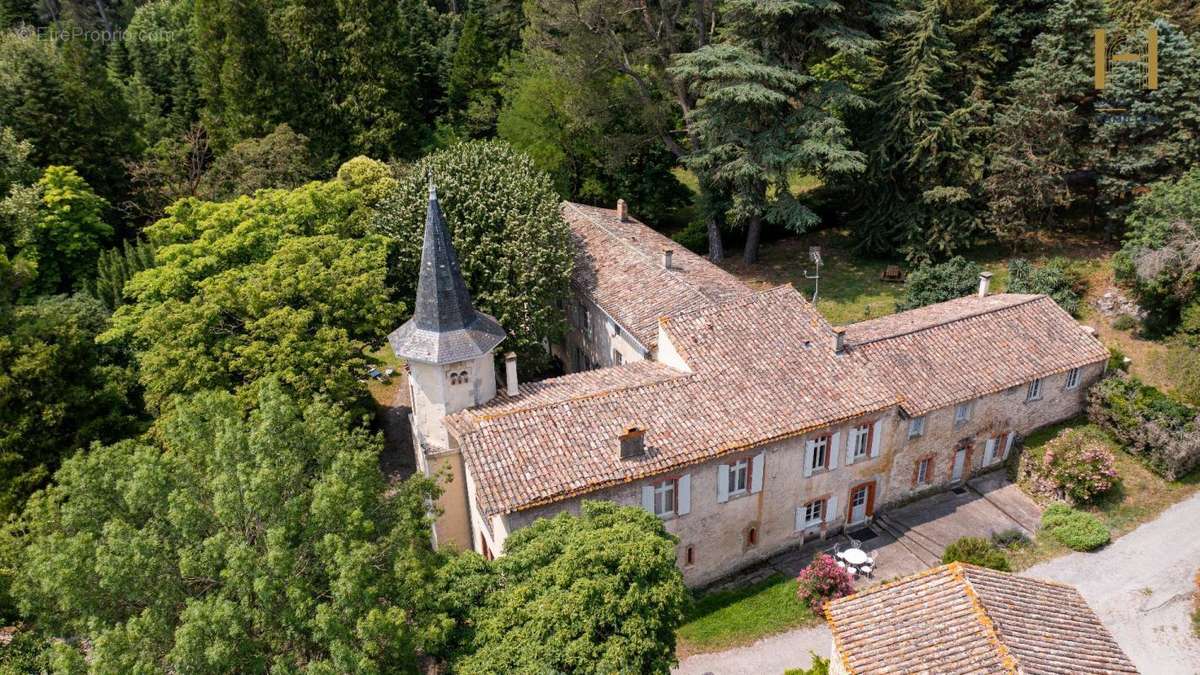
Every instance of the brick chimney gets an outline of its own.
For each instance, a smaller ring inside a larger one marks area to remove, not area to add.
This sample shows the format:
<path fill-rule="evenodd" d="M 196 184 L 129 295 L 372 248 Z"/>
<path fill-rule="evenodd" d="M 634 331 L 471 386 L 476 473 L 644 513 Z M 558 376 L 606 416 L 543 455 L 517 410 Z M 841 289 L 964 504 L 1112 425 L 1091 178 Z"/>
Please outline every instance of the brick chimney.
<path fill-rule="evenodd" d="M 510 397 L 516 397 L 519 393 L 519 386 L 517 370 L 517 358 L 515 353 L 511 351 L 505 354 L 505 361 L 506 373 L 505 377 L 506 383 L 506 394 Z"/>
<path fill-rule="evenodd" d="M 628 221 L 628 211 L 626 202 L 622 199 L 618 199 L 616 208 L 618 219 L 623 222 Z"/>
<path fill-rule="evenodd" d="M 646 429 L 634 425 L 625 428 L 625 432 L 619 435 L 620 447 L 620 459 L 626 459 L 644 456 L 645 452 L 644 439 Z"/>
<path fill-rule="evenodd" d="M 990 281 L 993 273 L 988 272 L 984 272 L 979 275 L 979 282 L 978 297 L 983 298 L 989 294 Z"/>
<path fill-rule="evenodd" d="M 669 248 L 664 248 L 662 252 L 662 264 L 663 268 L 669 270 L 672 266 L 673 253 L 673 249 Z"/>
<path fill-rule="evenodd" d="M 833 329 L 834 330 L 835 344 L 835 354 L 843 354 L 845 351 L 845 328 L 838 327 Z"/>

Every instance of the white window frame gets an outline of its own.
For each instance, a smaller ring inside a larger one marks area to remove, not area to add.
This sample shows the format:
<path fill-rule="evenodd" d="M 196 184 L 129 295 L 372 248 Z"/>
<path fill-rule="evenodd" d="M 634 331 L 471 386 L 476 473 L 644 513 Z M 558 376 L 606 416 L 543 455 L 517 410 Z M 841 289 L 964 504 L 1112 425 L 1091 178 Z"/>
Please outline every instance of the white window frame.
<path fill-rule="evenodd" d="M 827 435 L 823 435 L 812 439 L 813 445 L 812 465 L 810 467 L 810 472 L 823 471 L 829 466 L 829 456 L 831 441 L 831 436 Z"/>
<path fill-rule="evenodd" d="M 1043 378 L 1036 378 L 1029 383 L 1027 390 L 1027 394 L 1026 401 L 1036 401 L 1042 399 L 1042 388 Z"/>
<path fill-rule="evenodd" d="M 669 518 L 675 516 L 678 505 L 678 480 L 673 478 L 657 482 L 653 484 L 654 496 L 653 506 L 655 515 L 662 518 Z M 670 495 L 670 508 L 661 510 L 660 509 L 667 495 Z"/>
<path fill-rule="evenodd" d="M 1077 367 L 1067 371 L 1066 384 L 1065 389 L 1070 390 L 1076 389 L 1079 385 L 1081 377 L 1081 369 Z"/>
<path fill-rule="evenodd" d="M 750 463 L 748 459 L 744 459 L 729 464 L 728 493 L 730 497 L 741 495 L 748 493 L 750 486 Z"/>
<path fill-rule="evenodd" d="M 922 416 L 912 418 L 909 423 L 908 436 L 909 439 L 917 438 L 923 436 L 925 430 L 926 416 L 922 415 Z"/>
<path fill-rule="evenodd" d="M 852 461 L 856 461 L 867 458 L 870 452 L 869 442 L 871 425 L 867 424 L 863 424 L 850 430 L 849 437 L 849 455 Z"/>
<path fill-rule="evenodd" d="M 932 458 L 925 458 L 918 461 L 916 486 L 929 485 L 929 472 L 932 465 Z"/>
<path fill-rule="evenodd" d="M 807 503 L 802 507 L 804 510 L 804 527 L 808 528 L 820 525 L 824 521 L 826 508 L 826 499 L 818 499 Z M 812 515 L 815 506 L 816 516 Z"/>
<path fill-rule="evenodd" d="M 958 427 L 970 421 L 972 416 L 973 401 L 969 401 L 958 404 L 955 409 L 955 426 Z"/>

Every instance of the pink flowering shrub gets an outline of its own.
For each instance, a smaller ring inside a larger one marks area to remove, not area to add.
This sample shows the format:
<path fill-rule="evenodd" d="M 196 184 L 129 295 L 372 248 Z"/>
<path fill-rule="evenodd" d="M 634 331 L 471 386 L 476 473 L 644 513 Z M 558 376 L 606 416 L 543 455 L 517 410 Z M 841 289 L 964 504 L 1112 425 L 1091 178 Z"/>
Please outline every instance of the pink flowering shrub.
<path fill-rule="evenodd" d="M 1118 478 L 1114 456 L 1105 438 L 1095 430 L 1081 429 L 1066 429 L 1043 446 L 1041 459 L 1029 462 L 1030 482 L 1035 491 L 1046 496 L 1064 499 L 1076 504 L 1088 502 L 1112 488 Z"/>
<path fill-rule="evenodd" d="M 819 610 L 827 601 L 848 595 L 853 592 L 852 578 L 846 570 L 838 566 L 834 558 L 826 554 L 820 554 L 806 567 L 799 574 L 797 595 L 800 600 L 815 610 Z"/>

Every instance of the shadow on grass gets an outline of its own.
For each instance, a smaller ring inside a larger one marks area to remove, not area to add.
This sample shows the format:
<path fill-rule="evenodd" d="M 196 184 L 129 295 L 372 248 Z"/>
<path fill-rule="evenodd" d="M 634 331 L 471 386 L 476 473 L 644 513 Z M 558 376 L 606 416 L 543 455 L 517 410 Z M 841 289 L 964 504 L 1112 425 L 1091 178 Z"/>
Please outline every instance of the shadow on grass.
<path fill-rule="evenodd" d="M 815 622 L 817 618 L 811 609 L 796 597 L 796 580 L 782 575 L 775 575 L 756 584 L 732 590 L 711 592 L 696 597 L 686 613 L 684 623 L 677 632 L 680 644 L 678 650 L 687 654 L 721 650 L 750 642 L 781 631 Z"/>

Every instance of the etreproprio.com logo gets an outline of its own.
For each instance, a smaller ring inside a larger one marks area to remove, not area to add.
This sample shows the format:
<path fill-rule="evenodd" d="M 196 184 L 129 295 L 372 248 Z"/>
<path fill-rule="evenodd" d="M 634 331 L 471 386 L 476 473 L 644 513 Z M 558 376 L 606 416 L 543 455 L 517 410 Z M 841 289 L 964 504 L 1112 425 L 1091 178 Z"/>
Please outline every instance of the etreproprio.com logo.
<path fill-rule="evenodd" d="M 62 27 L 56 26 L 35 26 L 27 24 L 21 24 L 10 28 L 10 32 L 20 37 L 51 41 L 82 40 L 92 42 L 107 42 L 128 41 L 151 42 L 167 41 L 173 39 L 173 31 L 161 30 L 130 32 L 120 29 L 113 30 L 95 29 L 87 29 L 77 26 Z"/>

